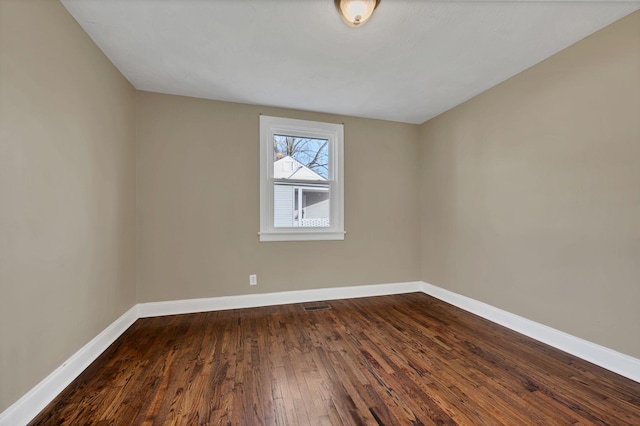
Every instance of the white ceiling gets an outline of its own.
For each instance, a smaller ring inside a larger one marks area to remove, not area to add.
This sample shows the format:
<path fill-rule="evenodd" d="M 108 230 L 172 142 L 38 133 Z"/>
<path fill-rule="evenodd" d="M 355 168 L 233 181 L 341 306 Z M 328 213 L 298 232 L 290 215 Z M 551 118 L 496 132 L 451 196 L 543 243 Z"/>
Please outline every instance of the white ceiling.
<path fill-rule="evenodd" d="M 578 41 L 603 27 L 640 8 L 640 2 L 468 1 L 383 0 L 370 21 L 360 28 L 349 28 L 340 18 L 332 0 L 61 0 L 66 8 L 129 81 L 140 90 L 254 104 L 275 106 L 413 123 L 421 123 L 455 106 Z"/>

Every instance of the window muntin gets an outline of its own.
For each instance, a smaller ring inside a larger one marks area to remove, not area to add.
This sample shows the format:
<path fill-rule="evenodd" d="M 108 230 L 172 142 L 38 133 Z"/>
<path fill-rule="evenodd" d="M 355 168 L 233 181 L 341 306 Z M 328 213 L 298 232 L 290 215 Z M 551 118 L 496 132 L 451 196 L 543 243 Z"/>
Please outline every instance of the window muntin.
<path fill-rule="evenodd" d="M 339 124 L 325 123 L 264 116 L 260 116 L 261 136 L 261 218 L 260 241 L 313 240 L 344 240 L 343 211 L 343 126 Z"/>

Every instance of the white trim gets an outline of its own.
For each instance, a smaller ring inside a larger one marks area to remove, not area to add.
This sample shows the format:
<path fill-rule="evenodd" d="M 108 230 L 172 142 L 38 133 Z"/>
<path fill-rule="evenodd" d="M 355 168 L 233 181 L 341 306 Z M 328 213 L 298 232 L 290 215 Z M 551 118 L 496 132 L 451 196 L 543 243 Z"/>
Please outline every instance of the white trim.
<path fill-rule="evenodd" d="M 0 414 L 0 425 L 14 426 L 28 423 L 74 380 L 119 337 L 138 319 L 137 306 L 134 306 L 121 316 L 63 363 L 44 379 L 12 405 Z"/>
<path fill-rule="evenodd" d="M 427 294 L 503 326 L 580 358 L 635 381 L 640 383 L 640 359 L 635 358 L 536 322 L 500 309 L 493 306 L 427 283 L 422 283 L 422 291 Z"/>
<path fill-rule="evenodd" d="M 305 232 L 300 232 L 293 229 L 291 232 L 287 233 L 281 231 L 277 232 L 259 232 L 260 242 L 275 241 L 303 241 L 326 240 L 344 240 L 346 232 L 333 232 L 327 231 Z M 284 228 L 288 230 L 292 228 Z M 309 228 L 301 228 L 304 229 L 311 229 Z"/>
<path fill-rule="evenodd" d="M 142 303 L 135 305 L 77 352 L 16 402 L 0 414 L 0 426 L 25 425 L 30 421 L 139 318 L 190 313 L 319 301 L 389 295 L 416 292 L 422 292 L 549 345 L 640 383 L 640 360 L 497 308 L 487 304 L 424 282 L 410 282 L 281 292 L 159 302 Z"/>
<path fill-rule="evenodd" d="M 138 313 L 141 318 L 148 317 L 223 310 L 300 303 L 327 300 L 345 299 L 417 292 L 421 291 L 422 282 L 407 282 L 401 283 L 383 284 L 306 290 L 244 295 L 181 300 L 173 301 L 142 303 L 138 305 Z"/>

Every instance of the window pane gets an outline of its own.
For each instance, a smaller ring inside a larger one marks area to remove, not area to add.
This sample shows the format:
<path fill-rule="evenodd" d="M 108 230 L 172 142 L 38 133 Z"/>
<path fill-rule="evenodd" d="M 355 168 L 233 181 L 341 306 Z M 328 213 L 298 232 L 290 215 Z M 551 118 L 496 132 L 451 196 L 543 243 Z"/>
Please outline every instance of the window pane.
<path fill-rule="evenodd" d="M 328 178 L 328 151 L 329 141 L 325 139 L 302 138 L 298 137 L 282 135 L 274 135 L 273 145 L 274 179 L 289 179 L 315 181 L 326 181 Z"/>
<path fill-rule="evenodd" d="M 310 188 L 312 189 L 299 188 L 299 200 L 302 199 L 302 206 L 301 217 L 299 217 L 299 226 L 304 227 L 330 227 L 329 214 L 329 193 L 328 186 L 325 188 Z"/>
<path fill-rule="evenodd" d="M 280 182 L 274 184 L 274 227 L 330 227 L 330 212 L 329 205 L 330 193 L 328 184 L 318 184 L 306 186 L 298 184 L 297 185 Z"/>

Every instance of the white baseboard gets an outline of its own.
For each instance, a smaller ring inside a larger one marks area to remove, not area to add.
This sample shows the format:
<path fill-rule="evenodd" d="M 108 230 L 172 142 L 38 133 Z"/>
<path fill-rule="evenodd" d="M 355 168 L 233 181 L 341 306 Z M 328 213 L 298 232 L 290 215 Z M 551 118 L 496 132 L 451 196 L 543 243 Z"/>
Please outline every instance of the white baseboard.
<path fill-rule="evenodd" d="M 0 414 L 0 425 L 14 426 L 27 424 L 76 378 L 138 319 L 136 305 L 126 312 L 99 334 L 74 354 L 21 398 Z"/>
<path fill-rule="evenodd" d="M 244 308 L 267 306 L 318 301 L 378 296 L 422 291 L 422 282 L 405 282 L 400 283 L 369 285 L 280 292 L 259 294 L 254 294 L 171 301 L 142 303 L 138 304 L 138 313 L 140 318 L 158 316 Z"/>
<path fill-rule="evenodd" d="M 398 283 L 282 292 L 160 302 L 141 303 L 134 306 L 72 356 L 64 363 L 10 407 L 0 414 L 0 426 L 13 426 L 26 424 L 30 421 L 139 318 L 201 312 L 308 302 L 398 294 L 414 292 L 422 292 L 489 320 L 636 381 L 640 383 L 640 360 L 527 319 L 481 302 L 424 282 L 406 282 Z"/>
<path fill-rule="evenodd" d="M 605 347 L 511 313 L 487 304 L 424 282 L 421 290 L 427 294 L 491 321 L 592 363 L 640 383 L 640 360 Z"/>

